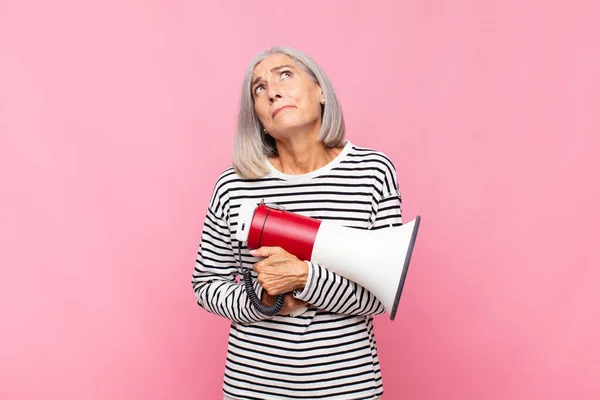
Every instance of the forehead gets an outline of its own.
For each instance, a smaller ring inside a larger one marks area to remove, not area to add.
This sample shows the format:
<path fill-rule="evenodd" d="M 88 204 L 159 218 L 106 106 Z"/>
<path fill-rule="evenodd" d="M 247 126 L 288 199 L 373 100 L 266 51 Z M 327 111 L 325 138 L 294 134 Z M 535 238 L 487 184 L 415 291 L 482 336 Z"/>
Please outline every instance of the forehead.
<path fill-rule="evenodd" d="M 290 65 L 295 67 L 296 65 L 292 58 L 284 54 L 272 54 L 256 65 L 253 72 L 253 78 L 256 77 L 264 76 L 269 73 L 271 69 L 279 66 L 286 65 Z"/>

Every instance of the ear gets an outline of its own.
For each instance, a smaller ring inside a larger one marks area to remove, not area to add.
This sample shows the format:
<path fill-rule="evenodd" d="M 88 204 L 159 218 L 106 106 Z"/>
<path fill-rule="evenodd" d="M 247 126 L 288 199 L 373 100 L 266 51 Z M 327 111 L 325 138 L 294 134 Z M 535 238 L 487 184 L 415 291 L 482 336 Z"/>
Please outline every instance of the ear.
<path fill-rule="evenodd" d="M 319 84 L 317 82 L 317 86 L 319 90 L 319 96 L 320 104 L 323 105 L 324 103 L 324 96 L 323 91 Z"/>

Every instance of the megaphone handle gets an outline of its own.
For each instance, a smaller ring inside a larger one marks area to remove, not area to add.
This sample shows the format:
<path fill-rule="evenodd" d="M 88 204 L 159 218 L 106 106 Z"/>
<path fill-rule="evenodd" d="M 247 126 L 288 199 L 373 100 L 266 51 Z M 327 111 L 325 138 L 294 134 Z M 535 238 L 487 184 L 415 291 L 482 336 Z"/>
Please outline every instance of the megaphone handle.
<path fill-rule="evenodd" d="M 275 298 L 275 303 L 271 306 L 267 306 L 262 303 L 255 291 L 252 283 L 252 279 L 251 270 L 243 267 L 241 271 L 244 280 L 244 284 L 246 289 L 247 295 L 252 303 L 256 310 L 261 313 L 268 316 L 273 316 L 277 314 L 282 308 L 284 304 L 284 295 L 277 295 Z M 240 265 L 242 265 L 241 256 L 241 243 L 239 243 L 239 247 L 238 252 Z"/>

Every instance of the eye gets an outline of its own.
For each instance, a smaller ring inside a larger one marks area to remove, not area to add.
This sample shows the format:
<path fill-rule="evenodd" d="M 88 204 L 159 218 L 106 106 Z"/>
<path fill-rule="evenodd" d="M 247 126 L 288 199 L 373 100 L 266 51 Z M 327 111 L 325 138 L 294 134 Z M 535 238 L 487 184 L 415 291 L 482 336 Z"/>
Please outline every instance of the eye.
<path fill-rule="evenodd" d="M 292 76 L 292 72 L 288 70 L 284 70 L 286 71 L 282 71 L 281 76 L 283 78 L 291 77 Z"/>
<path fill-rule="evenodd" d="M 264 85 L 260 85 L 256 87 L 255 87 L 254 91 L 255 95 L 257 95 L 261 93 L 263 90 L 264 92 Z"/>

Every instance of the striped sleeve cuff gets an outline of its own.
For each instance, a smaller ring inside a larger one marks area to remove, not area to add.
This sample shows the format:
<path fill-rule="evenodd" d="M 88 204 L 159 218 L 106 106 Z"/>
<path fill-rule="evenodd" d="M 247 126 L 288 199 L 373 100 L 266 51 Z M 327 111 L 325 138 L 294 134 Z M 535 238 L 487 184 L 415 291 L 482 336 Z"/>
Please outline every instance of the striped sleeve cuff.
<path fill-rule="evenodd" d="M 314 290 L 316 286 L 315 282 L 313 280 L 314 274 L 313 270 L 315 266 L 309 261 L 305 261 L 308 265 L 308 275 L 306 285 L 302 291 L 298 290 L 293 290 L 293 296 L 297 299 L 306 301 L 310 296 L 310 295 Z"/>

